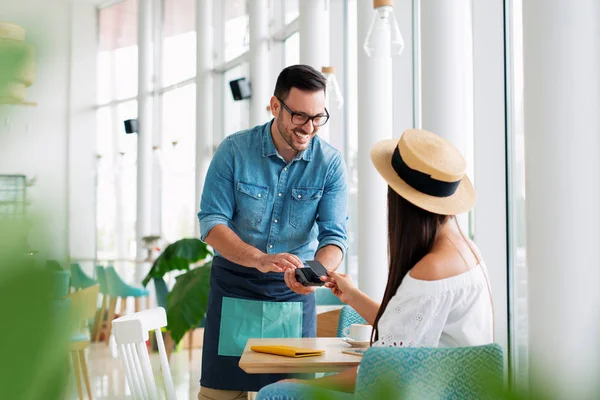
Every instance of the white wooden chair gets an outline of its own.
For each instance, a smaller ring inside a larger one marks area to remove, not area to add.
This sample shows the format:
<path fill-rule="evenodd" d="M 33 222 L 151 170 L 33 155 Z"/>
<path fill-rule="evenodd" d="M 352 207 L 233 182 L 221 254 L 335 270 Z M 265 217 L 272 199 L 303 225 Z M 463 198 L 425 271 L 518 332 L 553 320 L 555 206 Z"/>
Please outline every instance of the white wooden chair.
<path fill-rule="evenodd" d="M 112 330 L 118 349 L 119 356 L 125 369 L 127 380 L 131 391 L 135 399 L 151 400 L 158 399 L 158 391 L 153 374 L 146 344 L 149 337 L 149 331 L 154 329 L 158 347 L 167 400 L 176 400 L 176 396 L 166 352 L 160 328 L 167 325 L 166 313 L 163 307 L 158 307 L 118 318 L 112 321 Z"/>

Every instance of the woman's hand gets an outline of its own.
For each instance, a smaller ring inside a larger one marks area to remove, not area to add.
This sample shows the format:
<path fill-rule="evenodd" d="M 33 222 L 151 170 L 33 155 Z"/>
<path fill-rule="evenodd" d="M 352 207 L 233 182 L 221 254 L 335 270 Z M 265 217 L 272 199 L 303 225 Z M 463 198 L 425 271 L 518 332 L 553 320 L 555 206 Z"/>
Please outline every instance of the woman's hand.
<path fill-rule="evenodd" d="M 348 274 L 340 274 L 334 271 L 328 271 L 328 278 L 322 278 L 322 280 L 326 282 L 324 286 L 331 289 L 333 294 L 337 296 L 341 301 L 347 304 L 351 304 L 360 292 L 353 282 L 351 278 Z"/>

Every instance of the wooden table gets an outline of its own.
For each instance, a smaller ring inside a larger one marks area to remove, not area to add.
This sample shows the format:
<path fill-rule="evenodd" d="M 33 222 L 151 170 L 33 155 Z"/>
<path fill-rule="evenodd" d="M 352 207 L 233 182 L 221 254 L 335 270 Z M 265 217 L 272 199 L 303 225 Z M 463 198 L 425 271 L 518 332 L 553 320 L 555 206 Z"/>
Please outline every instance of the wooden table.
<path fill-rule="evenodd" d="M 249 339 L 239 362 L 240 368 L 249 374 L 268 373 L 303 373 L 326 372 L 339 372 L 358 365 L 363 357 L 342 353 L 343 349 L 352 348 L 340 338 L 288 338 L 286 339 Z M 324 350 L 324 354 L 319 356 L 299 358 L 294 358 L 262 353 L 253 352 L 250 348 L 255 345 L 282 345 Z"/>

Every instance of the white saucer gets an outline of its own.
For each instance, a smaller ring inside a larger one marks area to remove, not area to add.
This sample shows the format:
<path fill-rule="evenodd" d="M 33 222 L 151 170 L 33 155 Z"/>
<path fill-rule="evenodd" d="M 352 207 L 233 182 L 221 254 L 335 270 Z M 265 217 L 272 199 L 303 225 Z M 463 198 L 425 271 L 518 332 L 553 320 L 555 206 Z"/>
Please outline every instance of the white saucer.
<path fill-rule="evenodd" d="M 356 341 L 350 338 L 347 338 L 345 337 L 341 339 L 353 347 L 361 348 L 365 348 L 370 347 L 370 341 Z"/>

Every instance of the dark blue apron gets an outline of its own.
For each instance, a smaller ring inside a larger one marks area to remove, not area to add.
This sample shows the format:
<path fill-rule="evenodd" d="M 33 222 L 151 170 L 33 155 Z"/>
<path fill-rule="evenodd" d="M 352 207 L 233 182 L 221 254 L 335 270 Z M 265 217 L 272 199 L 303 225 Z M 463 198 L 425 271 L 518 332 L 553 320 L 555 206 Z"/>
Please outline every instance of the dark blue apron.
<path fill-rule="evenodd" d="M 225 390 L 256 391 L 269 384 L 292 377 L 288 374 L 246 374 L 238 365 L 242 351 L 248 338 L 295 337 L 316 337 L 316 310 L 314 294 L 300 295 L 293 292 L 286 285 L 282 273 L 263 273 L 253 268 L 249 268 L 232 263 L 221 257 L 215 257 L 211 268 L 210 289 L 204 336 L 202 360 L 201 386 L 214 389 Z"/>

